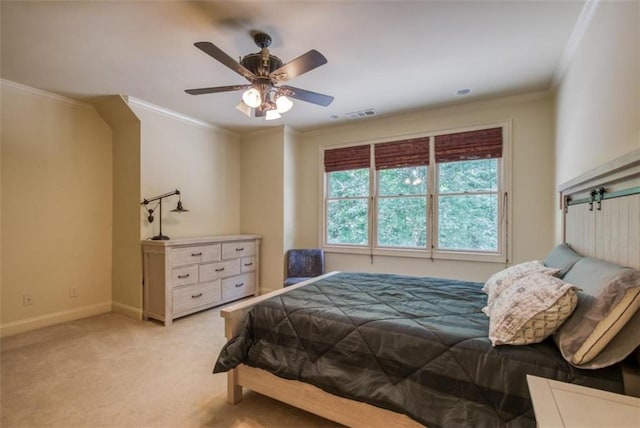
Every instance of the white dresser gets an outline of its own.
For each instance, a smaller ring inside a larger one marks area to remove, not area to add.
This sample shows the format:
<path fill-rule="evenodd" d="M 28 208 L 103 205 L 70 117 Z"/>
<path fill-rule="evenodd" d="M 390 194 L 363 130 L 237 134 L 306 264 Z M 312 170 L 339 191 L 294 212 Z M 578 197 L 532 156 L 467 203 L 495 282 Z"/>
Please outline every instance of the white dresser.
<path fill-rule="evenodd" d="M 259 289 L 259 249 L 261 236 L 257 235 L 230 235 L 198 238 L 175 239 L 163 241 L 142 240 L 144 285 L 143 300 L 145 319 L 151 318 L 163 321 L 165 325 L 170 325 L 173 319 L 244 297 L 257 294 Z"/>
<path fill-rule="evenodd" d="M 541 428 L 635 428 L 640 427 L 640 398 L 633 397 L 566 383 L 534 376 L 527 374 L 527 381 L 534 408 L 537 426 Z"/>

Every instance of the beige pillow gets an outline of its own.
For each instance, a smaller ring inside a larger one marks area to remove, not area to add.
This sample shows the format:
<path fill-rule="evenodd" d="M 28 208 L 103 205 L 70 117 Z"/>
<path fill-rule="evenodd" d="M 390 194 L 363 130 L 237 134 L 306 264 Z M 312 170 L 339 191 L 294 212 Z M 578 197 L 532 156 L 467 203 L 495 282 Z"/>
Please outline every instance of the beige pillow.
<path fill-rule="evenodd" d="M 487 316 L 491 316 L 491 310 L 494 300 L 505 290 L 512 285 L 514 281 L 527 275 L 534 273 L 540 273 L 548 275 L 554 275 L 561 270 L 557 268 L 547 267 L 540 261 L 530 261 L 515 265 L 498 272 L 490 277 L 486 282 L 482 290 L 488 295 L 487 304 L 482 310 Z"/>
<path fill-rule="evenodd" d="M 577 303 L 576 287 L 559 279 L 544 273 L 533 273 L 514 281 L 493 303 L 490 317 L 489 336 L 493 346 L 505 344 L 520 345 L 540 342 L 555 332 L 572 313 L 576 307 Z"/>
<path fill-rule="evenodd" d="M 640 288 L 626 290 L 622 298 L 618 304 L 613 307 L 607 316 L 597 323 L 590 335 L 586 337 L 581 346 L 577 349 L 572 358 L 572 362 L 576 364 L 581 364 L 593 360 L 620 331 L 632 317 L 640 307 Z M 640 332 L 637 333 L 640 337 Z"/>
<path fill-rule="evenodd" d="M 555 334 L 554 339 L 566 360 L 576 367 L 594 369 L 608 366 L 622 360 L 640 345 L 640 317 L 636 316 L 640 309 L 640 271 L 611 264 L 600 260 L 585 258 L 574 265 L 565 278 L 583 288 L 583 292 L 578 294 L 578 306 L 575 312 Z"/>

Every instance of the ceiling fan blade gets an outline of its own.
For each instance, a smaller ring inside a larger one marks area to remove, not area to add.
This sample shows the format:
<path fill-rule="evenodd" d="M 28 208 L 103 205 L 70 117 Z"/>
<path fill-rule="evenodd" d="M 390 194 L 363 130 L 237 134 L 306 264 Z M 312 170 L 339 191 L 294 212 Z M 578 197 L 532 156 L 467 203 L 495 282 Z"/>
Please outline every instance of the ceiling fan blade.
<path fill-rule="evenodd" d="M 279 68 L 275 70 L 270 74 L 270 78 L 275 82 L 285 82 L 327 63 L 327 59 L 319 52 L 315 50 L 311 50 L 306 53 L 296 58 Z"/>
<path fill-rule="evenodd" d="M 251 85 L 240 85 L 224 86 L 204 88 L 192 89 L 185 90 L 186 93 L 193 95 L 197 95 L 214 93 L 234 91 L 243 90 L 251 88 Z"/>
<path fill-rule="evenodd" d="M 239 63 L 212 43 L 210 42 L 197 42 L 193 45 L 201 50 L 226 66 L 232 70 L 246 78 L 247 80 L 252 81 L 256 77 L 255 74 Z"/>
<path fill-rule="evenodd" d="M 331 104 L 334 99 L 334 97 L 310 91 L 286 85 L 280 87 L 291 92 L 287 94 L 288 97 L 303 101 L 308 102 L 326 107 Z"/>

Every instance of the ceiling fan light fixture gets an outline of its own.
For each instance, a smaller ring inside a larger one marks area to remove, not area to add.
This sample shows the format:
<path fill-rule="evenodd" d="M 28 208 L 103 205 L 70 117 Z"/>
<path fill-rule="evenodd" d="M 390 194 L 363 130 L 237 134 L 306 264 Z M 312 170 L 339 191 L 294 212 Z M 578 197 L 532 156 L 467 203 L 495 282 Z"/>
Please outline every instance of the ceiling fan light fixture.
<path fill-rule="evenodd" d="M 273 110 L 267 110 L 265 116 L 265 120 L 273 120 L 281 118 L 281 116 L 279 112 L 275 109 L 271 109 Z"/>
<path fill-rule="evenodd" d="M 252 108 L 258 108 L 262 103 L 260 92 L 255 88 L 251 88 L 246 91 L 242 94 L 242 99 L 246 105 Z"/>
<path fill-rule="evenodd" d="M 245 102 L 241 100 L 240 102 L 235 108 L 247 116 L 250 117 L 252 116 L 252 108 L 248 106 Z"/>
<path fill-rule="evenodd" d="M 290 99 L 283 95 L 280 95 L 276 100 L 277 112 L 282 114 L 287 112 L 292 108 L 293 104 L 293 103 Z"/>

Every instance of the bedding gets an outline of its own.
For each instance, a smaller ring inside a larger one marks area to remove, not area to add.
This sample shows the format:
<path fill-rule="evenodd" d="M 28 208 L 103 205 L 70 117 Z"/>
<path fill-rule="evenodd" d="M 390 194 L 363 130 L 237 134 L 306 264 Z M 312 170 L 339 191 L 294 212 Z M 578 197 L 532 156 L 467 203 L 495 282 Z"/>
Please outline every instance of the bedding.
<path fill-rule="evenodd" d="M 517 280 L 526 276 L 536 273 L 551 275 L 557 274 L 560 269 L 545 266 L 541 261 L 529 261 L 523 263 L 517 264 L 493 274 L 486 282 L 483 287 L 483 291 L 488 295 L 487 300 L 487 305 L 482 310 L 487 316 L 491 316 L 491 311 L 494 301 L 508 288 Z"/>
<path fill-rule="evenodd" d="M 489 328 L 489 338 L 494 346 L 503 344 L 522 345 L 541 342 L 555 332 L 572 313 L 577 304 L 576 286 L 549 275 L 540 273 L 534 273 L 518 279 L 497 298 L 492 306 Z"/>
<path fill-rule="evenodd" d="M 402 413 L 428 426 L 536 426 L 525 375 L 530 374 L 622 393 L 622 377 L 617 366 L 596 370 L 580 370 L 567 363 L 551 340 L 524 346 L 503 345 L 493 348 L 488 338 L 489 320 L 481 311 L 487 302 L 480 283 L 434 278 L 423 278 L 384 274 L 340 273 L 258 303 L 248 313 L 240 333 L 224 345 L 213 372 L 227 371 L 241 363 L 266 370 L 280 377 L 310 383 L 330 393 Z"/>
<path fill-rule="evenodd" d="M 554 338 L 564 357 L 575 366 L 583 368 L 597 368 L 610 365 L 622 360 L 640 346 L 640 294 L 640 271 L 585 256 L 574 264 L 564 278 L 568 282 L 579 284 L 582 290 L 578 295 L 578 307 L 574 313 L 558 331 Z"/>
<path fill-rule="evenodd" d="M 575 264 L 584 257 L 572 250 L 570 245 L 564 243 L 558 245 L 549 253 L 544 261 L 544 266 L 560 269 L 556 276 L 560 278 L 563 278 Z"/>

